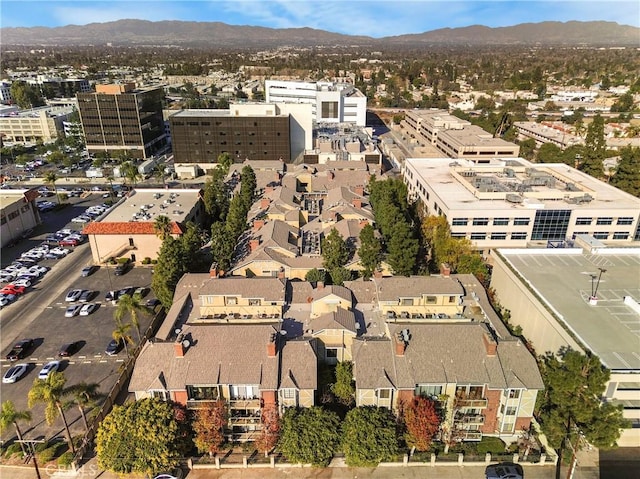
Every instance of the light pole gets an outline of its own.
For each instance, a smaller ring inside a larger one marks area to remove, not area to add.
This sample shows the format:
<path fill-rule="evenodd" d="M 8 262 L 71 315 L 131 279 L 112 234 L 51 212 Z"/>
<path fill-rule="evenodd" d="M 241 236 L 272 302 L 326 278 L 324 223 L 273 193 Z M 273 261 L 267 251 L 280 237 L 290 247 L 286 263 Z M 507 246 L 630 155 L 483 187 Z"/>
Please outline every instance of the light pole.
<path fill-rule="evenodd" d="M 43 439 L 21 439 L 14 441 L 26 445 L 28 449 L 27 462 L 32 458 L 34 465 L 37 479 L 41 479 L 39 468 L 37 462 L 35 447 L 35 444 L 41 444 L 46 441 Z"/>
<path fill-rule="evenodd" d="M 600 267 L 599 269 L 599 273 L 597 276 L 597 282 L 596 279 L 596 275 L 591 273 L 591 284 L 592 288 L 591 295 L 589 299 L 589 305 L 596 305 L 598 300 L 597 295 L 598 288 L 601 280 L 602 275 L 608 270 Z"/>

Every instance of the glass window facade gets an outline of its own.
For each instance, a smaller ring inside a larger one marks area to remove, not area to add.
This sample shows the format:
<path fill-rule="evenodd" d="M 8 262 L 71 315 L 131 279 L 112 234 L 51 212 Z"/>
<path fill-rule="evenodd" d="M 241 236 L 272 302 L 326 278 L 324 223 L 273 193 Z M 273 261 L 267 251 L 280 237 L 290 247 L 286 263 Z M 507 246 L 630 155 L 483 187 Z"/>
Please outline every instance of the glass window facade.
<path fill-rule="evenodd" d="M 531 240 L 560 240 L 566 238 L 567 231 L 571 214 L 571 210 L 537 210 L 533 226 Z"/>
<path fill-rule="evenodd" d="M 611 225 L 613 221 L 613 218 L 611 217 L 600 217 L 602 218 L 598 218 L 596 224 L 599 225 Z"/>
<path fill-rule="evenodd" d="M 453 218 L 452 223 L 453 226 L 466 226 L 468 223 L 468 218 Z"/>

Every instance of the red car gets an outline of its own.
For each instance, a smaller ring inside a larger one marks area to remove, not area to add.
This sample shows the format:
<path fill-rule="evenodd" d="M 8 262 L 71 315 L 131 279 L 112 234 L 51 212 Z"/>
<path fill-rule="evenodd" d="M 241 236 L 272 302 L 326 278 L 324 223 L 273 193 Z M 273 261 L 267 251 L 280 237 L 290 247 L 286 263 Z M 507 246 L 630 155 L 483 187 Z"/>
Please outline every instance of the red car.
<path fill-rule="evenodd" d="M 60 246 L 76 246 L 81 243 L 78 239 L 72 238 L 66 238 L 64 239 L 59 241 L 58 244 Z"/>
<path fill-rule="evenodd" d="M 10 294 L 19 295 L 23 294 L 26 288 L 23 286 L 7 285 L 0 290 L 0 294 Z"/>

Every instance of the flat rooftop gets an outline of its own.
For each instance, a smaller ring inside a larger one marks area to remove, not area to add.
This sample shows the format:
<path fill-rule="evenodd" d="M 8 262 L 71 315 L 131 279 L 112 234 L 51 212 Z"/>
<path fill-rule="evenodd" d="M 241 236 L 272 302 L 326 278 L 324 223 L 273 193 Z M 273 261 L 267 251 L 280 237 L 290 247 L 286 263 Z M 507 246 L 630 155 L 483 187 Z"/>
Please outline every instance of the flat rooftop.
<path fill-rule="evenodd" d="M 584 346 L 598 355 L 605 366 L 612 370 L 640 370 L 640 315 L 622 302 L 625 296 L 631 296 L 636 302 L 640 301 L 640 248 L 630 248 L 628 253 L 612 254 L 590 254 L 576 248 L 572 254 L 566 254 L 568 250 L 550 250 L 530 252 L 504 249 L 498 250 L 505 259 L 538 294 L 556 315 Z M 592 291 L 592 275 L 596 275 L 595 283 L 600 272 L 599 268 L 605 269 L 597 290 L 598 304 L 592 307 L 588 301 Z"/>
<path fill-rule="evenodd" d="M 183 222 L 199 199 L 200 191 L 196 189 L 137 189 L 131 191 L 111 212 L 100 221 L 104 223 L 131 222 L 131 221 L 152 222 L 159 216 L 167 216 L 171 221 Z"/>
<path fill-rule="evenodd" d="M 414 168 L 420 177 L 436 192 L 442 203 L 452 210 L 502 210 L 515 208 L 526 209 L 601 209 L 605 210 L 610 208 L 640 210 L 640 199 L 626 193 L 612 186 L 564 164 L 536 164 L 520 158 L 486 159 L 487 163 L 477 164 L 470 160 L 445 158 L 407 158 L 406 164 Z"/>

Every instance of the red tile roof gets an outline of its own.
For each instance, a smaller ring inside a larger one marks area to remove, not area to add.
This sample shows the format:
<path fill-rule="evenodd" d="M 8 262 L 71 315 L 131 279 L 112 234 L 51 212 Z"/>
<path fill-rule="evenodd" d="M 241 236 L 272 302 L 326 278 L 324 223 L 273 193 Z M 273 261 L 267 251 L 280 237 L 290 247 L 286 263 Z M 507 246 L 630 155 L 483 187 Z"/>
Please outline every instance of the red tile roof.
<path fill-rule="evenodd" d="M 138 222 L 133 221 L 129 222 L 92 222 L 85 226 L 82 233 L 88 235 L 94 234 L 103 235 L 128 234 L 126 235 L 137 234 L 147 234 L 156 235 L 153 222 Z M 175 222 L 171 222 L 172 226 L 171 234 L 182 235 L 182 228 Z"/>

